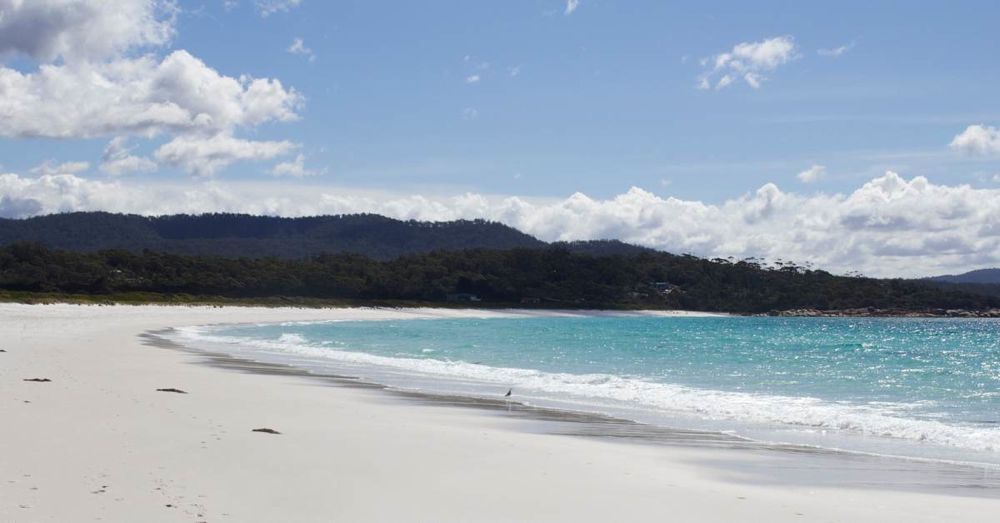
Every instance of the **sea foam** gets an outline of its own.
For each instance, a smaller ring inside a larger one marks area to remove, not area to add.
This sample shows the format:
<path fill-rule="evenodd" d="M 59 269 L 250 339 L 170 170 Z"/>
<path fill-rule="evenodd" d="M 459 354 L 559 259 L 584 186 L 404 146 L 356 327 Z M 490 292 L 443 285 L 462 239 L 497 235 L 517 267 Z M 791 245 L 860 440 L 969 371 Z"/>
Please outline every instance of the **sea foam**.
<path fill-rule="evenodd" d="M 436 379 L 465 381 L 505 388 L 516 388 L 520 396 L 541 395 L 545 397 L 565 399 L 579 405 L 592 405 L 596 410 L 611 405 L 696 417 L 711 420 L 729 420 L 822 430 L 914 441 L 978 451 L 1000 451 L 1000 428 L 966 426 L 933 420 L 902 417 L 908 406 L 890 402 L 854 405 L 814 398 L 703 389 L 667 383 L 653 382 L 642 378 L 599 373 L 577 374 L 490 366 L 473 363 L 425 358 L 389 357 L 313 344 L 298 334 L 285 333 L 275 340 L 220 335 L 205 327 L 189 327 L 176 330 L 181 339 L 188 342 L 227 346 L 233 355 L 259 356 L 267 355 L 278 360 L 291 359 L 350 366 L 356 370 L 368 368 Z"/>

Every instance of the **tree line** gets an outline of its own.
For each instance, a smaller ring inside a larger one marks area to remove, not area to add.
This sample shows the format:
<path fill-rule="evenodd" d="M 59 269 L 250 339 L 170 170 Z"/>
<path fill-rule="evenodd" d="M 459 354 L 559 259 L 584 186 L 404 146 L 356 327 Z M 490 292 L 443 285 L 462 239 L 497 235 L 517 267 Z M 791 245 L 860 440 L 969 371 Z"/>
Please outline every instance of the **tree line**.
<path fill-rule="evenodd" d="M 380 260 L 356 254 L 322 254 L 300 259 L 195 256 L 152 251 L 103 250 L 95 252 L 76 252 L 52 249 L 35 243 L 17 243 L 0 248 L 0 289 L 9 291 L 101 295 L 132 292 L 244 298 L 292 297 L 361 300 L 397 300 L 435 302 L 472 298 L 484 305 L 521 305 L 549 307 L 655 308 L 752 313 L 804 308 L 827 310 L 862 308 L 913 310 L 944 309 L 986 309 L 1000 306 L 1000 297 L 979 295 L 906 280 L 839 276 L 790 264 L 769 268 L 751 260 L 733 261 L 647 251 L 623 255 L 589 256 L 558 245 L 539 248 L 440 250 Z"/>

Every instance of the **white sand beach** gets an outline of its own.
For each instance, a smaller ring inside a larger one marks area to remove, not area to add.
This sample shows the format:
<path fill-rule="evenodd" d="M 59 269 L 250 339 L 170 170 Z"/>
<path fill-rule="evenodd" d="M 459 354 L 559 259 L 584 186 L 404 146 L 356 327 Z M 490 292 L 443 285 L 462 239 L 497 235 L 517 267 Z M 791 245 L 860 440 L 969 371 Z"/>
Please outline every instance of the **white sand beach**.
<path fill-rule="evenodd" d="M 200 355 L 145 344 L 139 336 L 149 330 L 208 323 L 481 315 L 503 314 L 486 311 L 341 309 L 290 309 L 133 306 L 0 305 L 0 392 L 0 521 L 172 521 L 295 522 L 328 521 L 907 521 L 997 521 L 1000 499 L 913 491 L 739 480 L 703 464 L 713 450 L 636 444 L 518 430 L 524 422 L 477 410 L 400 401 L 382 390 L 332 386 L 324 381 L 300 376 L 239 372 L 201 364 Z M 156 391 L 162 388 L 179 388 L 188 394 Z M 281 434 L 253 432 L 256 428 L 272 428 Z"/>

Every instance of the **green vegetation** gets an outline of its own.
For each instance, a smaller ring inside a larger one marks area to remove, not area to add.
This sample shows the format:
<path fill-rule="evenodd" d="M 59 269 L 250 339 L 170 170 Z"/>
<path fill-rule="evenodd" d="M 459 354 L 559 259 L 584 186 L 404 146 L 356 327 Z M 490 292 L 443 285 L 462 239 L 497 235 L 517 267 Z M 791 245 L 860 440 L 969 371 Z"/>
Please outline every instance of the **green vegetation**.
<path fill-rule="evenodd" d="M 944 281 L 928 280 L 921 280 L 929 285 L 943 290 L 968 293 L 992 297 L 1000 299 L 1000 283 L 953 283 Z"/>
<path fill-rule="evenodd" d="M 235 298 L 220 296 L 152 293 L 140 292 L 100 294 L 77 294 L 50 292 L 12 291 L 0 290 L 0 303 L 47 304 L 63 303 L 89 305 L 108 305 L 121 304 L 126 305 L 211 306 L 282 307 L 312 308 L 371 307 L 464 307 L 458 304 L 447 304 L 398 300 L 363 300 L 329 299 L 278 296 L 254 298 Z"/>
<path fill-rule="evenodd" d="M 1000 285 L 1000 268 L 992 268 L 990 269 L 981 269 L 955 275 L 945 275 L 928 278 L 926 280 L 942 283 L 965 284 L 975 284 Z"/>
<path fill-rule="evenodd" d="M 302 259 L 201 257 L 149 251 L 106 250 L 87 253 L 53 250 L 37 244 L 20 243 L 0 248 L 0 297 L 18 300 L 73 295 L 79 300 L 187 303 L 245 303 L 310 306 L 348 304 L 440 304 L 461 301 L 463 305 L 595 308 L 656 308 L 757 313 L 778 310 L 813 308 L 822 310 L 864 308 L 911 310 L 950 309 L 985 309 L 1000 306 L 1000 298 L 943 289 L 919 282 L 836 276 L 787 264 L 778 268 L 765 268 L 752 261 L 710 260 L 643 250 L 629 255 L 590 256 L 558 246 L 496 250 L 478 249 L 421 253 L 381 261 L 355 254 L 325 254 Z"/>
<path fill-rule="evenodd" d="M 402 255 L 442 249 L 449 250 L 471 248 L 507 249 L 521 247 L 544 247 L 545 243 L 506 225 L 481 220 L 444 222 L 400 221 L 376 215 L 356 215 L 291 218 L 229 214 L 177 215 L 154 217 L 93 212 L 82 212 L 41 216 L 22 220 L 0 219 L 0 246 L 29 241 L 52 248 L 83 252 L 116 249 L 138 252 L 149 250 L 194 256 L 303 258 L 314 255 L 334 253 L 354 253 L 381 260 L 391 259 Z"/>

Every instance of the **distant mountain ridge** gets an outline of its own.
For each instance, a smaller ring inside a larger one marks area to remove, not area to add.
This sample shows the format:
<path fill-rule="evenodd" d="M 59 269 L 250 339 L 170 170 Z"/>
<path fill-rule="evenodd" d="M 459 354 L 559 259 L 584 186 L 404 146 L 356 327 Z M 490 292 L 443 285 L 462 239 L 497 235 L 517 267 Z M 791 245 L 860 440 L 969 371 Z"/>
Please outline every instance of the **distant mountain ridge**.
<path fill-rule="evenodd" d="M 968 272 L 956 275 L 945 275 L 927 278 L 927 280 L 938 282 L 961 284 L 1000 284 L 1000 268 L 987 268 Z"/>
<path fill-rule="evenodd" d="M 187 255 L 254 258 L 271 257 L 295 259 L 323 254 L 346 253 L 360 254 L 377 260 L 389 260 L 401 256 L 440 250 L 542 248 L 549 244 L 503 224 L 481 220 L 462 220 L 447 222 L 403 221 L 372 214 L 345 215 L 292 218 L 235 214 L 174 215 L 154 217 L 96 212 L 78 212 L 42 216 L 24 219 L 0 219 L 0 246 L 23 242 L 35 242 L 50 248 L 79 252 L 89 252 L 116 249 L 138 252 L 148 250 Z M 600 256 L 641 254 L 652 250 L 611 240 L 550 244 L 573 252 Z"/>

